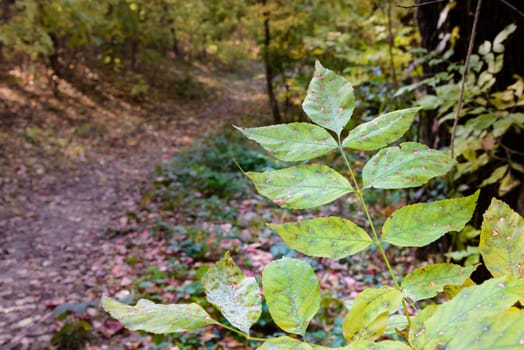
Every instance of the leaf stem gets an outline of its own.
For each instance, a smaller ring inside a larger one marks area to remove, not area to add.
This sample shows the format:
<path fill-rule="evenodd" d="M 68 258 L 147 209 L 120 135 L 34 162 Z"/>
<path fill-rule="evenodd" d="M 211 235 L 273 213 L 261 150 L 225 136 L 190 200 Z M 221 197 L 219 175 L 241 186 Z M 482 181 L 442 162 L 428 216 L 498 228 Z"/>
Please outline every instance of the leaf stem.
<path fill-rule="evenodd" d="M 465 86 L 467 78 L 467 74 L 469 69 L 470 61 L 474 44 L 476 34 L 477 30 L 477 26 L 482 0 L 478 0 L 471 32 L 467 51 L 466 58 L 462 74 L 460 91 L 458 101 L 457 108 L 453 124 L 451 133 L 450 148 L 450 154 L 452 159 L 454 159 L 454 144 L 456 135 L 456 131 L 464 98 Z"/>
<path fill-rule="evenodd" d="M 239 330 L 219 322 L 216 323 L 216 324 L 226 329 L 238 334 L 242 336 L 248 340 L 264 342 L 268 340 L 264 338 L 252 337 L 247 334 L 242 332 Z"/>
<path fill-rule="evenodd" d="M 391 276 L 393 283 L 397 290 L 402 291 L 396 275 L 391 265 L 384 249 L 382 246 L 382 243 L 377 232 L 370 214 L 361 189 L 356 179 L 353 171 L 346 155 L 344 151 L 339 136 L 338 141 L 338 147 L 340 151 L 348 169 L 355 191 L 363 209 L 367 219 L 370 226 L 373 237 L 372 237 L 379 250 L 381 254 L 385 264 Z M 403 297 L 402 304 L 404 313 L 408 321 L 409 326 L 411 327 L 411 321 L 408 308 L 404 298 Z"/>

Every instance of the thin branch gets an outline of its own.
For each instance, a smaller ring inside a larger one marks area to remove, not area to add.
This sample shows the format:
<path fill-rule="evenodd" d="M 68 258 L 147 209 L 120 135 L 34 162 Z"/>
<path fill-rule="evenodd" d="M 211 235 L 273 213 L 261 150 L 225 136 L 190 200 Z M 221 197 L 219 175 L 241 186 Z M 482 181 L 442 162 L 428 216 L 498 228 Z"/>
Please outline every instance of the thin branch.
<path fill-rule="evenodd" d="M 459 117 L 461 110 L 463 102 L 467 73 L 469 68 L 470 60 L 474 44 L 476 34 L 476 30 L 478 22 L 482 0 L 478 0 L 473 24 L 470 37 L 467 54 L 462 76 L 461 86 L 456 113 L 452 129 L 450 145 L 451 154 L 451 158 L 454 159 L 454 144 L 458 122 Z"/>
<path fill-rule="evenodd" d="M 402 8 L 412 8 L 419 7 L 432 4 L 448 1 L 449 0 L 430 0 L 423 3 L 416 4 L 412 5 L 404 5 L 398 4 L 395 6 Z"/>
<path fill-rule="evenodd" d="M 524 17 L 524 12 L 520 11 L 518 8 L 507 1 L 505 0 L 498 0 L 516 12 L 522 17 Z"/>

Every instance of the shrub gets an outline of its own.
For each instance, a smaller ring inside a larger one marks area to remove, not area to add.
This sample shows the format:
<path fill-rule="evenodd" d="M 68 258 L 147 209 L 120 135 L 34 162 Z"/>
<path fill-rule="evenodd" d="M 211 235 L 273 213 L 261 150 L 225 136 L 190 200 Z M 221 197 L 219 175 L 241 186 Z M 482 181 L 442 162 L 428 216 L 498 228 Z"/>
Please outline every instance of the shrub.
<path fill-rule="evenodd" d="M 284 208 L 304 209 L 323 205 L 347 194 L 356 195 L 368 220 L 369 233 L 349 219 L 338 217 L 322 217 L 295 222 L 268 225 L 292 248 L 306 255 L 340 260 L 373 247 L 378 249 L 391 276 L 391 285 L 366 289 L 347 304 L 350 310 L 342 321 L 342 333 L 348 344 L 337 349 L 471 349 L 520 348 L 524 343 L 524 311 L 513 306 L 523 299 L 524 219 L 495 198 L 485 214 L 479 250 L 493 278 L 477 286 L 468 278 L 474 268 L 445 263 L 421 266 L 400 279 L 393 269 L 386 253 L 388 246 L 420 247 L 431 243 L 448 232 L 461 230 L 471 218 L 479 193 L 466 197 L 409 205 L 395 211 L 385 222 L 380 233 L 369 212 L 363 193 L 372 189 L 395 189 L 421 186 L 433 178 L 446 174 L 456 163 L 446 152 L 436 151 L 416 142 L 406 142 L 396 146 L 387 146 L 400 138 L 410 126 L 418 110 L 414 108 L 390 112 L 350 130 L 345 138 L 340 137 L 353 112 L 354 100 L 352 86 L 341 77 L 318 64 L 302 108 L 315 124 L 297 123 L 239 130 L 247 137 L 256 141 L 281 161 L 306 161 L 338 149 L 348 169 L 344 174 L 324 165 L 304 164 L 279 170 L 246 173 L 259 192 Z M 104 296 L 102 300 L 104 309 L 132 330 L 142 330 L 154 333 L 185 333 L 208 325 L 219 326 L 263 344 L 257 349 L 327 349 L 322 346 L 306 342 L 306 330 L 322 304 L 320 285 L 312 266 L 300 259 L 284 257 L 268 264 L 262 274 L 263 293 L 270 315 L 278 327 L 289 335 L 269 339 L 250 336 L 250 329 L 262 314 L 262 293 L 255 277 L 246 277 L 227 252 L 225 257 L 210 268 L 201 280 L 208 301 L 216 307 L 230 323 L 226 325 L 213 318 L 197 303 L 162 305 L 143 299 L 134 306 L 126 305 Z M 346 149 L 365 151 L 379 150 L 363 167 L 359 182 L 346 154 Z M 435 304 L 427 302 L 441 293 Z M 385 334 L 397 340 L 385 340 Z"/>

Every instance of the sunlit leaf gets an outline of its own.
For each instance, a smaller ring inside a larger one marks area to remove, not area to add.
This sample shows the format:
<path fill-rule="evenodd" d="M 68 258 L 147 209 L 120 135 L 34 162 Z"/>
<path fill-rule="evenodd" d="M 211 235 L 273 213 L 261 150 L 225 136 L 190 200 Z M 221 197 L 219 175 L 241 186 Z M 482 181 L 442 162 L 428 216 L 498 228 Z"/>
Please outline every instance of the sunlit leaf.
<path fill-rule="evenodd" d="M 259 318 L 262 310 L 261 291 L 254 277 L 246 277 L 231 258 L 228 251 L 225 257 L 211 267 L 202 278 L 201 282 L 206 292 L 207 300 L 218 308 L 221 312 L 231 324 L 247 334 L 249 333 L 249 329 Z"/>
<path fill-rule="evenodd" d="M 410 339 L 417 349 L 434 349 L 441 345 L 445 345 L 456 337 L 462 337 L 472 330 L 477 328 L 480 320 L 490 317 L 496 318 L 499 314 L 512 306 L 519 298 L 514 289 L 519 289 L 524 285 L 524 280 L 509 281 L 504 278 L 491 279 L 485 282 L 481 285 L 465 288 L 453 299 L 437 307 L 430 317 L 425 320 L 422 327 L 416 325 L 410 332 Z"/>
<path fill-rule="evenodd" d="M 490 176 L 483 181 L 480 186 L 481 187 L 492 184 L 498 181 L 503 178 L 503 177 L 506 173 L 508 168 L 508 165 L 506 164 L 495 169 Z"/>
<path fill-rule="evenodd" d="M 134 306 L 130 306 L 119 302 L 104 296 L 102 299 L 102 307 L 113 317 L 126 326 L 129 330 L 140 330 L 152 333 L 161 334 L 185 332 L 197 329 L 207 325 L 218 324 L 207 313 L 202 307 L 196 304 L 171 304 L 167 305 L 157 304 L 148 300 L 142 299 Z"/>
<path fill-rule="evenodd" d="M 305 343 L 296 339 L 285 336 L 281 337 L 273 338 L 267 341 L 261 346 L 256 349 L 258 350 L 311 350 L 314 348 L 309 344 Z"/>
<path fill-rule="evenodd" d="M 401 144 L 400 148 L 395 146 L 386 148 L 381 150 L 369 160 L 363 169 L 363 175 L 364 188 L 379 188 L 388 189 L 407 188 L 419 186 L 425 184 L 432 178 L 446 174 L 456 162 L 446 153 L 430 149 L 426 146 L 413 142 L 406 142 Z"/>
<path fill-rule="evenodd" d="M 319 257 L 326 257 L 334 259 L 338 259 L 355 254 L 370 246 L 373 242 L 367 233 L 357 225 L 348 220 L 337 217 L 324 217 L 315 219 L 300 221 L 295 223 L 279 224 L 269 224 L 268 226 L 274 230 L 279 234 L 289 247 L 295 249 L 304 254 Z"/>
<path fill-rule="evenodd" d="M 353 112 L 355 103 L 352 85 L 342 77 L 330 70 L 325 68 L 317 61 L 315 65 L 315 70 L 313 78 L 310 83 L 307 94 L 302 106 L 305 112 L 312 121 L 321 126 L 335 132 L 339 135 L 350 119 Z"/>
<path fill-rule="evenodd" d="M 284 169 L 261 173 L 250 172 L 246 174 L 254 183 L 258 192 L 272 200 L 277 204 L 283 207 L 298 209 L 302 209 L 316 207 L 330 202 L 348 193 L 353 192 L 353 189 L 347 179 L 334 170 L 324 165 L 299 165 L 299 166 Z"/>
<path fill-rule="evenodd" d="M 493 51 L 497 53 L 501 53 L 504 52 L 504 47 L 502 44 L 509 36 L 511 34 L 517 29 L 517 26 L 512 23 L 507 26 L 500 32 L 498 33 L 493 42 Z"/>
<path fill-rule="evenodd" d="M 399 246 L 422 247 L 436 240 L 446 233 L 452 231 L 460 231 L 471 218 L 479 195 L 479 190 L 475 194 L 461 198 L 443 200 L 430 203 L 420 203 L 406 206 L 395 211 L 385 222 L 382 231 L 382 239 L 386 242 Z"/>
<path fill-rule="evenodd" d="M 277 325 L 285 331 L 303 336 L 309 323 L 320 307 L 320 288 L 318 280 L 311 266 L 305 262 L 297 259 L 285 258 L 272 262 L 265 267 L 262 277 L 264 293 L 271 316 Z"/>
<path fill-rule="evenodd" d="M 440 263 L 423 266 L 417 269 L 407 275 L 403 280 L 401 286 L 404 297 L 408 297 L 414 301 L 417 301 L 434 297 L 438 292 L 442 292 L 447 285 L 463 285 L 475 268 L 474 266 L 464 267 L 458 265 L 446 263 Z"/>
<path fill-rule="evenodd" d="M 248 138 L 257 142 L 275 157 L 284 161 L 295 161 L 308 160 L 325 154 L 332 150 L 337 148 L 337 143 L 329 133 L 325 129 L 309 123 L 292 123 L 263 127 L 243 129 L 235 127 L 240 131 Z"/>
<path fill-rule="evenodd" d="M 497 277 L 506 275 L 510 275 L 516 277 L 524 277 L 524 219 L 517 213 L 512 210 L 508 205 L 501 201 L 493 198 L 489 207 L 485 213 L 481 229 L 479 249 L 486 266 L 493 276 Z"/>
<path fill-rule="evenodd" d="M 504 196 L 505 195 L 515 188 L 521 184 L 520 180 L 512 175 L 511 172 L 509 174 L 508 172 L 500 182 L 500 186 L 498 191 L 498 195 L 500 196 Z"/>
<path fill-rule="evenodd" d="M 379 288 L 370 288 L 366 289 L 357 296 L 350 311 L 343 321 L 343 333 L 344 337 L 348 342 L 360 340 L 368 340 L 373 341 L 384 334 L 387 324 L 389 314 L 399 308 L 402 300 L 402 296 L 401 292 L 393 288 L 386 286 Z"/>
<path fill-rule="evenodd" d="M 378 117 L 357 127 L 349 132 L 342 144 L 345 147 L 361 150 L 375 150 L 383 147 L 397 140 L 404 135 L 411 125 L 416 114 L 419 108 L 409 108 L 388 113 Z"/>

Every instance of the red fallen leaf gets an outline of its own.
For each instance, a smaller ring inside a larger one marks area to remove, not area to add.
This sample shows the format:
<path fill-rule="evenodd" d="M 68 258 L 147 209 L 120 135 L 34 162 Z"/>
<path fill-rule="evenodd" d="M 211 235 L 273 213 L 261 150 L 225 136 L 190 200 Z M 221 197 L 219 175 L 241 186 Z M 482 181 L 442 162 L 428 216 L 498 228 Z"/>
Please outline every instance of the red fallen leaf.
<path fill-rule="evenodd" d="M 113 320 L 107 320 L 104 324 L 103 328 L 100 328 L 99 331 L 101 333 L 106 337 L 109 338 L 113 336 L 115 334 L 119 332 L 123 329 L 124 329 L 124 325 L 117 321 Z"/>
<path fill-rule="evenodd" d="M 62 304 L 66 301 L 65 300 L 64 298 L 60 298 L 56 299 L 50 299 L 45 302 L 45 306 L 48 308 L 53 308 L 53 309 L 57 306 Z"/>

